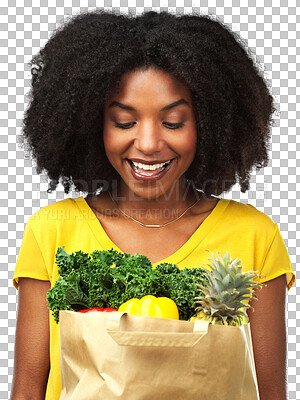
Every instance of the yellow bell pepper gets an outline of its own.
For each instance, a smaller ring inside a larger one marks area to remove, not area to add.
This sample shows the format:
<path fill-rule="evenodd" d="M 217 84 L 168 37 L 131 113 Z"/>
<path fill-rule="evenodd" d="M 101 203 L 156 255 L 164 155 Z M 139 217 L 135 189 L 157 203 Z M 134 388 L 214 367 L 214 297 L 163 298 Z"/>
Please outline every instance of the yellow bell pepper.
<path fill-rule="evenodd" d="M 138 315 L 155 317 L 173 319 L 179 320 L 179 314 L 177 306 L 175 302 L 169 298 L 165 297 L 156 297 L 151 295 L 147 295 L 140 299 L 134 298 L 129 300 L 121 305 L 118 310 L 120 312 L 125 312 L 131 315 Z"/>

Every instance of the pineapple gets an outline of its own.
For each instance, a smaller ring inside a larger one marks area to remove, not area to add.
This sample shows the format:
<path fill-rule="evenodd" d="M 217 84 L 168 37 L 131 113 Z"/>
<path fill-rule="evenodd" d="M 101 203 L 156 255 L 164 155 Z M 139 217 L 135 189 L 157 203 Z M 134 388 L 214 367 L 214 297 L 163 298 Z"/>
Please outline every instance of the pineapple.
<path fill-rule="evenodd" d="M 196 297 L 194 305 L 200 305 L 195 309 L 200 311 L 196 315 L 190 318 L 190 321 L 195 322 L 196 319 L 203 319 L 209 321 L 213 324 L 222 325 L 240 326 L 243 323 L 248 323 L 248 317 L 245 312 L 247 307 L 253 309 L 250 305 L 244 302 L 246 300 L 257 299 L 253 289 L 257 287 L 267 286 L 251 280 L 252 278 L 261 277 L 253 271 L 246 272 L 242 272 L 242 268 L 241 261 L 237 259 L 232 260 L 228 252 L 225 253 L 224 258 L 219 253 L 219 259 L 210 251 L 213 258 L 211 267 L 211 272 L 202 267 L 205 271 L 209 282 L 204 286 L 196 283 L 203 295 Z"/>

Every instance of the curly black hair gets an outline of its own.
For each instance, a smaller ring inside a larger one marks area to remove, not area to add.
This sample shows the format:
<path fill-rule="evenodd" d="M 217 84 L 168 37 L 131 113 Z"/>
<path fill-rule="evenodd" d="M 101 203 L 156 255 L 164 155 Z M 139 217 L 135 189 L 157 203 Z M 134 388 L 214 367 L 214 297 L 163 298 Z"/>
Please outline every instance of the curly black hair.
<path fill-rule="evenodd" d="M 114 179 L 118 179 L 118 175 L 107 159 L 102 138 L 103 111 L 105 103 L 110 99 L 118 88 L 122 75 L 127 72 L 150 67 L 168 72 L 187 85 L 192 93 L 198 134 L 196 156 L 184 176 L 207 195 L 218 195 L 229 190 L 238 180 L 243 193 L 249 189 L 250 171 L 255 164 L 258 169 L 266 166 L 268 161 L 268 147 L 274 102 L 262 73 L 240 36 L 220 21 L 207 15 L 175 15 L 164 11 L 160 13 L 149 11 L 138 16 L 117 14 L 108 11 L 98 10 L 76 15 L 55 31 L 46 44 L 30 61 L 32 78 L 29 96 L 30 101 L 23 120 L 23 135 L 37 164 L 37 172 L 46 171 L 50 181 L 49 191 L 54 190 L 60 179 L 67 194 L 74 184 L 75 190 L 93 194 L 100 190 L 107 190 Z"/>

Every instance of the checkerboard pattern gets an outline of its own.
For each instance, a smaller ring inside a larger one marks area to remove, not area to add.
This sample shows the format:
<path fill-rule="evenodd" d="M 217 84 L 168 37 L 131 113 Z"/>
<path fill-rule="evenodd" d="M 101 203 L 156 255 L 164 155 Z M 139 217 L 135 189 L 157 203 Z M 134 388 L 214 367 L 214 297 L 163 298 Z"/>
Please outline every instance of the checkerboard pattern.
<path fill-rule="evenodd" d="M 251 0 L 241 2 L 237 0 L 135 0 L 52 0 L 1 0 L 0 11 L 0 41 L 1 45 L 0 94 L 1 129 L 0 134 L 0 205 L 1 209 L 0 216 L 1 267 L 0 272 L 0 399 L 9 399 L 13 375 L 14 340 L 16 321 L 17 293 L 12 284 L 13 272 L 20 247 L 25 224 L 30 216 L 42 207 L 66 197 L 61 186 L 52 194 L 47 193 L 48 184 L 47 176 L 37 175 L 34 163 L 18 145 L 21 132 L 22 116 L 26 106 L 30 80 L 29 60 L 45 43 L 51 31 L 71 15 L 100 8 L 121 13 L 141 14 L 144 10 L 167 11 L 187 14 L 195 11 L 219 17 L 245 39 L 249 48 L 253 49 L 266 75 L 280 108 L 272 134 L 269 166 L 252 174 L 251 189 L 245 194 L 240 193 L 238 185 L 224 197 L 250 203 L 268 215 L 278 224 L 286 245 L 295 271 L 297 271 L 300 256 L 295 253 L 300 243 L 300 208 L 295 205 L 300 198 L 300 192 L 295 188 L 300 181 L 300 163 L 297 158 L 300 148 L 300 132 L 296 122 L 300 115 L 300 46 L 300 3 L 296 0 L 263 0 L 259 2 Z M 289 400 L 300 399 L 300 326 L 297 322 L 296 314 L 300 293 L 296 283 L 288 294 L 287 313 Z M 71 193 L 71 197 L 77 197 L 78 193 Z"/>

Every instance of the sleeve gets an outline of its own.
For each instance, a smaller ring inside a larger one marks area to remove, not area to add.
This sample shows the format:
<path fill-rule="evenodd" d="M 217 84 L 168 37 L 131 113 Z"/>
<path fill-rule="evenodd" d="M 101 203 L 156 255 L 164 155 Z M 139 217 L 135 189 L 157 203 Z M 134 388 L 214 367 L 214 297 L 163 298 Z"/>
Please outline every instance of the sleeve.
<path fill-rule="evenodd" d="M 42 253 L 30 224 L 30 218 L 24 230 L 23 239 L 19 254 L 18 256 L 13 279 L 13 284 L 18 290 L 18 280 L 20 277 L 24 277 L 36 279 L 41 280 L 50 280 L 45 261 L 43 257 Z"/>
<path fill-rule="evenodd" d="M 260 279 L 261 283 L 275 278 L 281 275 L 286 274 L 287 284 L 287 289 L 289 290 L 295 282 L 295 274 L 283 239 L 278 227 L 278 224 L 276 223 L 271 242 L 268 248 L 264 258 L 263 266 L 259 274 L 266 276 Z"/>

